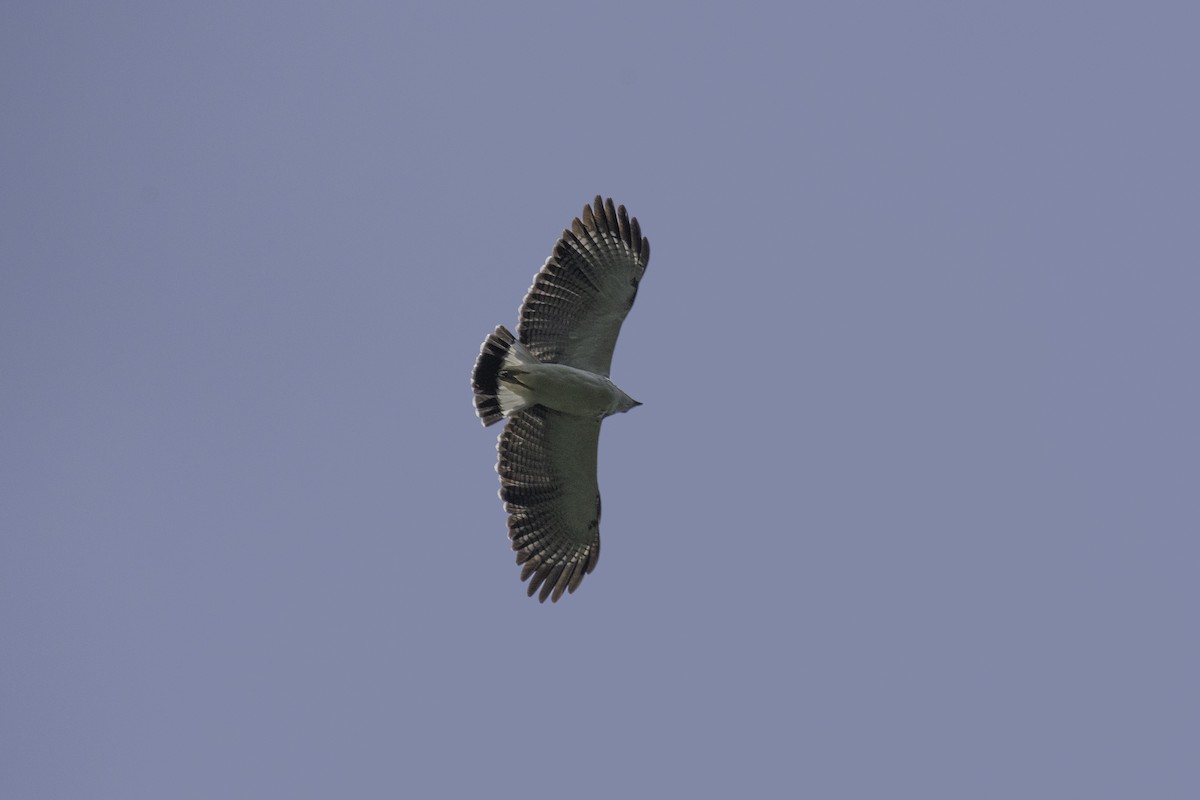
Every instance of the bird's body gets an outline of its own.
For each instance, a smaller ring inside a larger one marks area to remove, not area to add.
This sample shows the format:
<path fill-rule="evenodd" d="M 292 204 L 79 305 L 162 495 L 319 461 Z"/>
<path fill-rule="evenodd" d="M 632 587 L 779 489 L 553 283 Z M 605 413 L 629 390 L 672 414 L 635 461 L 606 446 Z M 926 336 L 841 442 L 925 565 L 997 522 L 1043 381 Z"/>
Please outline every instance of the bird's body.
<path fill-rule="evenodd" d="M 534 362 L 501 372 L 499 379 L 509 390 L 521 397 L 526 405 L 539 405 L 571 415 L 600 419 L 619 411 L 624 411 L 636 404 L 607 377 L 562 364 Z"/>
<path fill-rule="evenodd" d="M 522 302 L 517 339 L 502 325 L 486 338 L 472 374 L 476 410 L 485 427 L 507 417 L 509 421 L 498 442 L 500 495 L 509 514 L 509 536 L 531 596 L 541 588 L 539 599 L 558 600 L 564 590 L 573 592 L 598 561 L 600 503 L 596 475 L 597 444 L 601 419 L 639 405 L 608 378 L 616 337 L 634 299 L 649 257 L 649 244 L 624 208 L 598 197 L 562 236 Z"/>

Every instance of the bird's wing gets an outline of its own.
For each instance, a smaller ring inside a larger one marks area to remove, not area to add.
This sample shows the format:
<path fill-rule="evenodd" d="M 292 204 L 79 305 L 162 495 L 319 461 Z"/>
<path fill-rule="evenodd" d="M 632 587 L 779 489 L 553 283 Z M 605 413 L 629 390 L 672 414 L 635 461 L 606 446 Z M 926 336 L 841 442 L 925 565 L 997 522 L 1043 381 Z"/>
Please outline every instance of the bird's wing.
<path fill-rule="evenodd" d="M 529 580 L 528 593 L 531 597 L 541 587 L 539 601 L 558 600 L 564 591 L 573 592 L 598 562 L 600 503 L 596 474 L 600 421 L 535 406 L 510 417 L 498 441 L 498 471 L 501 485 L 500 494 L 509 515 L 508 528 L 517 563 L 523 565 L 521 580 Z"/>
<path fill-rule="evenodd" d="M 615 208 L 612 200 L 597 196 L 593 206 L 585 206 L 582 217 L 575 219 L 556 244 L 552 254 L 537 275 L 522 304 L 517 332 L 521 343 L 542 361 L 564 364 L 605 376 L 609 375 L 613 353 L 621 325 L 634 301 L 638 286 L 649 260 L 649 241 L 642 236 L 636 218 L 630 219 L 624 207 Z"/>

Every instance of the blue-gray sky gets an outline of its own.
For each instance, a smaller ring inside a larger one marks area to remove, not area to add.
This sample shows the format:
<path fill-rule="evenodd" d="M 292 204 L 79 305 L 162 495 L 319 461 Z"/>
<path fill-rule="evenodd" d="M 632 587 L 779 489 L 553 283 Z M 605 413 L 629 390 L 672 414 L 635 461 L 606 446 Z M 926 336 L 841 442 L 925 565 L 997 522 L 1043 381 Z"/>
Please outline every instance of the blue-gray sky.
<path fill-rule="evenodd" d="M 1182 3 L 485 4 L 27 3 L 0 11 L 0 795 L 13 798 L 644 797 L 1184 798 L 1200 794 L 1200 652 L 1196 624 L 1200 515 L 1200 305 L 1197 11 Z M 560 232 L 596 193 L 612 196 L 641 220 L 654 255 L 617 349 L 612 377 L 645 406 L 605 422 L 600 455 L 604 556 L 578 592 L 554 606 L 526 599 L 508 544 L 493 468 L 495 435 L 475 420 L 467 378 L 483 336 L 497 324 L 514 325 L 518 303 Z"/>

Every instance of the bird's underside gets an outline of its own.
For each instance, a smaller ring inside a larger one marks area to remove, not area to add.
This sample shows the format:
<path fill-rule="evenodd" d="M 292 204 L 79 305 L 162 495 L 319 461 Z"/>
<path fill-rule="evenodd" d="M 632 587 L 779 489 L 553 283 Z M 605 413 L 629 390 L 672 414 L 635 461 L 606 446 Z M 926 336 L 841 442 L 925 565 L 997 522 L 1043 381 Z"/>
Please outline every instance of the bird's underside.
<path fill-rule="evenodd" d="M 472 374 L 476 411 L 485 426 L 508 418 L 497 443 L 500 496 L 508 513 L 509 537 L 530 596 L 557 601 L 564 591 L 573 592 L 598 561 L 600 502 L 596 473 L 598 439 L 602 418 L 639 405 L 607 378 L 620 326 L 632 305 L 649 258 L 649 244 L 625 210 L 598 196 L 562 235 L 530 288 L 520 308 L 516 338 L 502 325 L 486 338 Z"/>

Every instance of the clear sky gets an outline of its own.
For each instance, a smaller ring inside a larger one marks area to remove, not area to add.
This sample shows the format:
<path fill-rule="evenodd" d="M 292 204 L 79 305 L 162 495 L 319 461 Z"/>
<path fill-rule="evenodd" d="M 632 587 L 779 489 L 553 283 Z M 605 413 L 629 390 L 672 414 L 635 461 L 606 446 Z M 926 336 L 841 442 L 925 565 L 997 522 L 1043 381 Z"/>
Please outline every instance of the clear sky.
<path fill-rule="evenodd" d="M 436 797 L 1191 798 L 1199 796 L 1200 324 L 1199 13 L 1188 3 L 517 3 L 6 3 L 0 15 L 0 796 L 11 799 Z M 639 217 L 654 254 L 616 351 L 612 378 L 645 406 L 605 422 L 600 455 L 603 559 L 578 592 L 551 606 L 525 598 L 496 494 L 495 435 L 474 417 L 468 375 L 485 333 L 507 323 L 560 232 L 600 192 Z"/>

